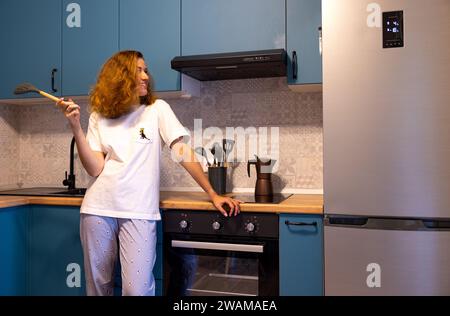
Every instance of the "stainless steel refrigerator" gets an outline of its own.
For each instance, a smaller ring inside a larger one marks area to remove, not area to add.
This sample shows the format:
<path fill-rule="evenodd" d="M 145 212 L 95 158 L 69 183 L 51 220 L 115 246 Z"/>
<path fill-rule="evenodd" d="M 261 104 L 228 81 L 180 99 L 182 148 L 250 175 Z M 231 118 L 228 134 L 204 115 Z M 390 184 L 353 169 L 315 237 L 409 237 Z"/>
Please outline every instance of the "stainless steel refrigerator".
<path fill-rule="evenodd" d="M 324 203 L 325 295 L 450 295 L 450 0 L 322 0 L 324 147 Z"/>

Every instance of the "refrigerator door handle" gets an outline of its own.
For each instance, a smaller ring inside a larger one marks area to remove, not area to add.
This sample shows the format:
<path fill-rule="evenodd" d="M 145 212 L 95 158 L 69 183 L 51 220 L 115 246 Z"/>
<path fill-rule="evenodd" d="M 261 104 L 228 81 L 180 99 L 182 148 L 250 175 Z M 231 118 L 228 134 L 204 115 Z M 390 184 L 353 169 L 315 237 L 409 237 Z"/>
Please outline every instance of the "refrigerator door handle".
<path fill-rule="evenodd" d="M 427 219 L 423 219 L 422 221 L 424 226 L 429 229 L 439 229 L 450 230 L 450 220 L 437 220 Z"/>
<path fill-rule="evenodd" d="M 331 216 L 326 216 L 325 221 L 325 223 L 329 226 L 337 225 L 342 226 L 362 226 L 366 225 L 369 219 L 368 217 L 354 216 L 341 216 L 329 215 Z"/>
<path fill-rule="evenodd" d="M 340 215 L 325 215 L 324 222 L 324 226 L 337 227 L 360 228 L 368 229 L 389 230 L 420 231 L 450 231 L 450 220 L 448 219 L 413 218 L 388 218 L 356 216 Z"/>

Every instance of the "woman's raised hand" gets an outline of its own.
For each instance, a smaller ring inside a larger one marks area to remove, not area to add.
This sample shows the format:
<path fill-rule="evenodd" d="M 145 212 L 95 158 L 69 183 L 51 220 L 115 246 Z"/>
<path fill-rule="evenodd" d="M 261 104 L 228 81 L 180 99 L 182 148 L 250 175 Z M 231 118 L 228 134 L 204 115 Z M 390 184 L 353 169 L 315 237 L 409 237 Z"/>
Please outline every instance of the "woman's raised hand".
<path fill-rule="evenodd" d="M 57 105 L 61 110 L 64 114 L 66 118 L 67 118 L 72 129 L 80 127 L 80 106 L 75 103 L 74 103 L 72 99 L 65 100 L 62 98 L 58 103 L 57 101 Z"/>

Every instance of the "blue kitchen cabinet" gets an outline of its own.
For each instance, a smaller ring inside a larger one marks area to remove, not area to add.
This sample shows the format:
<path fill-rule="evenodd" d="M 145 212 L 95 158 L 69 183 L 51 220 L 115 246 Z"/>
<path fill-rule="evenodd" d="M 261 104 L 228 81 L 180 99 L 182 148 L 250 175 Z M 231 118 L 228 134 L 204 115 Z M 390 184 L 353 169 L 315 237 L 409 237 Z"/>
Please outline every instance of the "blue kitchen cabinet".
<path fill-rule="evenodd" d="M 173 57 L 180 55 L 181 51 L 180 46 L 180 38 L 181 34 L 180 27 L 181 20 L 180 13 L 180 0 L 149 1 L 147 0 L 120 0 L 120 9 L 119 46 L 121 51 L 126 49 L 137 50 L 143 53 L 145 59 L 154 83 L 154 90 L 158 91 L 181 90 L 180 74 L 176 71 L 172 70 L 170 62 Z"/>
<path fill-rule="evenodd" d="M 22 206 L 20 207 L 0 208 L 0 296 L 6 295 L 10 296 L 15 295 L 27 295 L 27 277 L 28 259 L 27 255 L 28 229 L 28 206 Z"/>
<path fill-rule="evenodd" d="M 215 53 L 259 50 L 279 48 L 285 48 L 285 1 L 281 0 L 231 0 L 227 1 L 219 0 L 182 0 L 182 55 L 189 55 Z"/>
<path fill-rule="evenodd" d="M 302 295 L 313 296 L 318 296 L 323 295 L 324 271 L 323 263 L 324 259 L 323 244 L 323 218 L 319 215 L 280 214 L 279 221 L 279 245 L 280 294 L 282 296 L 298 296 Z"/>
<path fill-rule="evenodd" d="M 0 98 L 6 99 L 13 98 L 36 97 L 36 94 L 18 95 L 13 94 L 15 86 L 23 82 L 29 82 L 41 89 L 60 96 L 61 70 L 61 13 L 62 5 L 61 0 L 0 0 L 0 39 L 1 45 L 0 72 Z M 52 90 L 52 72 L 54 79 L 53 88 L 58 91 Z"/>
<path fill-rule="evenodd" d="M 79 295 L 85 295 L 85 282 L 83 264 L 83 256 L 79 231 L 80 207 L 62 206 L 30 205 L 29 232 L 29 275 L 28 279 L 29 295 L 62 295 L 66 296 Z"/>
<path fill-rule="evenodd" d="M 288 58 L 288 84 L 318 84 L 322 83 L 322 60 L 319 48 L 319 27 L 321 27 L 321 0 L 286 0 L 287 15 L 286 18 L 286 39 Z"/>
<path fill-rule="evenodd" d="M 0 98 L 13 98 L 36 97 L 36 94 L 13 95 L 13 91 L 16 85 L 22 82 L 30 82 L 38 88 L 57 96 L 66 95 L 87 95 L 95 82 L 99 69 L 109 56 L 118 50 L 118 21 L 119 0 L 80 0 L 75 2 L 67 0 L 1 0 L 0 5 L 0 40 L 2 44 L 2 57 L 0 61 L 2 72 L 0 79 Z"/>
<path fill-rule="evenodd" d="M 98 73 L 101 67 L 108 58 L 118 51 L 119 15 L 119 0 L 79 0 L 77 1 L 63 0 L 62 18 L 62 95 L 66 96 L 81 95 L 87 95 L 92 87 L 95 83 Z"/>
<path fill-rule="evenodd" d="M 157 233 L 156 260 L 153 272 L 154 274 L 155 279 L 160 279 L 160 281 L 163 277 L 163 259 L 162 261 L 163 245 L 163 234 L 162 221 L 158 221 L 157 224 Z"/>

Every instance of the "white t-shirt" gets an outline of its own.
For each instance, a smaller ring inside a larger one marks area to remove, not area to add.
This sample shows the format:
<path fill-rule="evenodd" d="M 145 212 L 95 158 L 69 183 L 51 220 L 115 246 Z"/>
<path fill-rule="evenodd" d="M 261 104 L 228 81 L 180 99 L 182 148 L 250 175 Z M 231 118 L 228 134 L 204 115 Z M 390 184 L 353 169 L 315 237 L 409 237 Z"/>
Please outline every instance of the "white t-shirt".
<path fill-rule="evenodd" d="M 81 213 L 121 218 L 157 220 L 161 219 L 159 208 L 160 158 L 162 146 L 160 136 L 168 146 L 179 137 L 189 135 L 174 114 L 168 103 L 159 99 L 149 106 L 142 105 L 134 111 L 115 119 L 107 119 L 94 112 L 90 115 L 88 131 L 86 138 L 92 150 L 106 153 L 104 168 L 100 175 L 92 180 L 89 184 L 81 206 Z"/>

